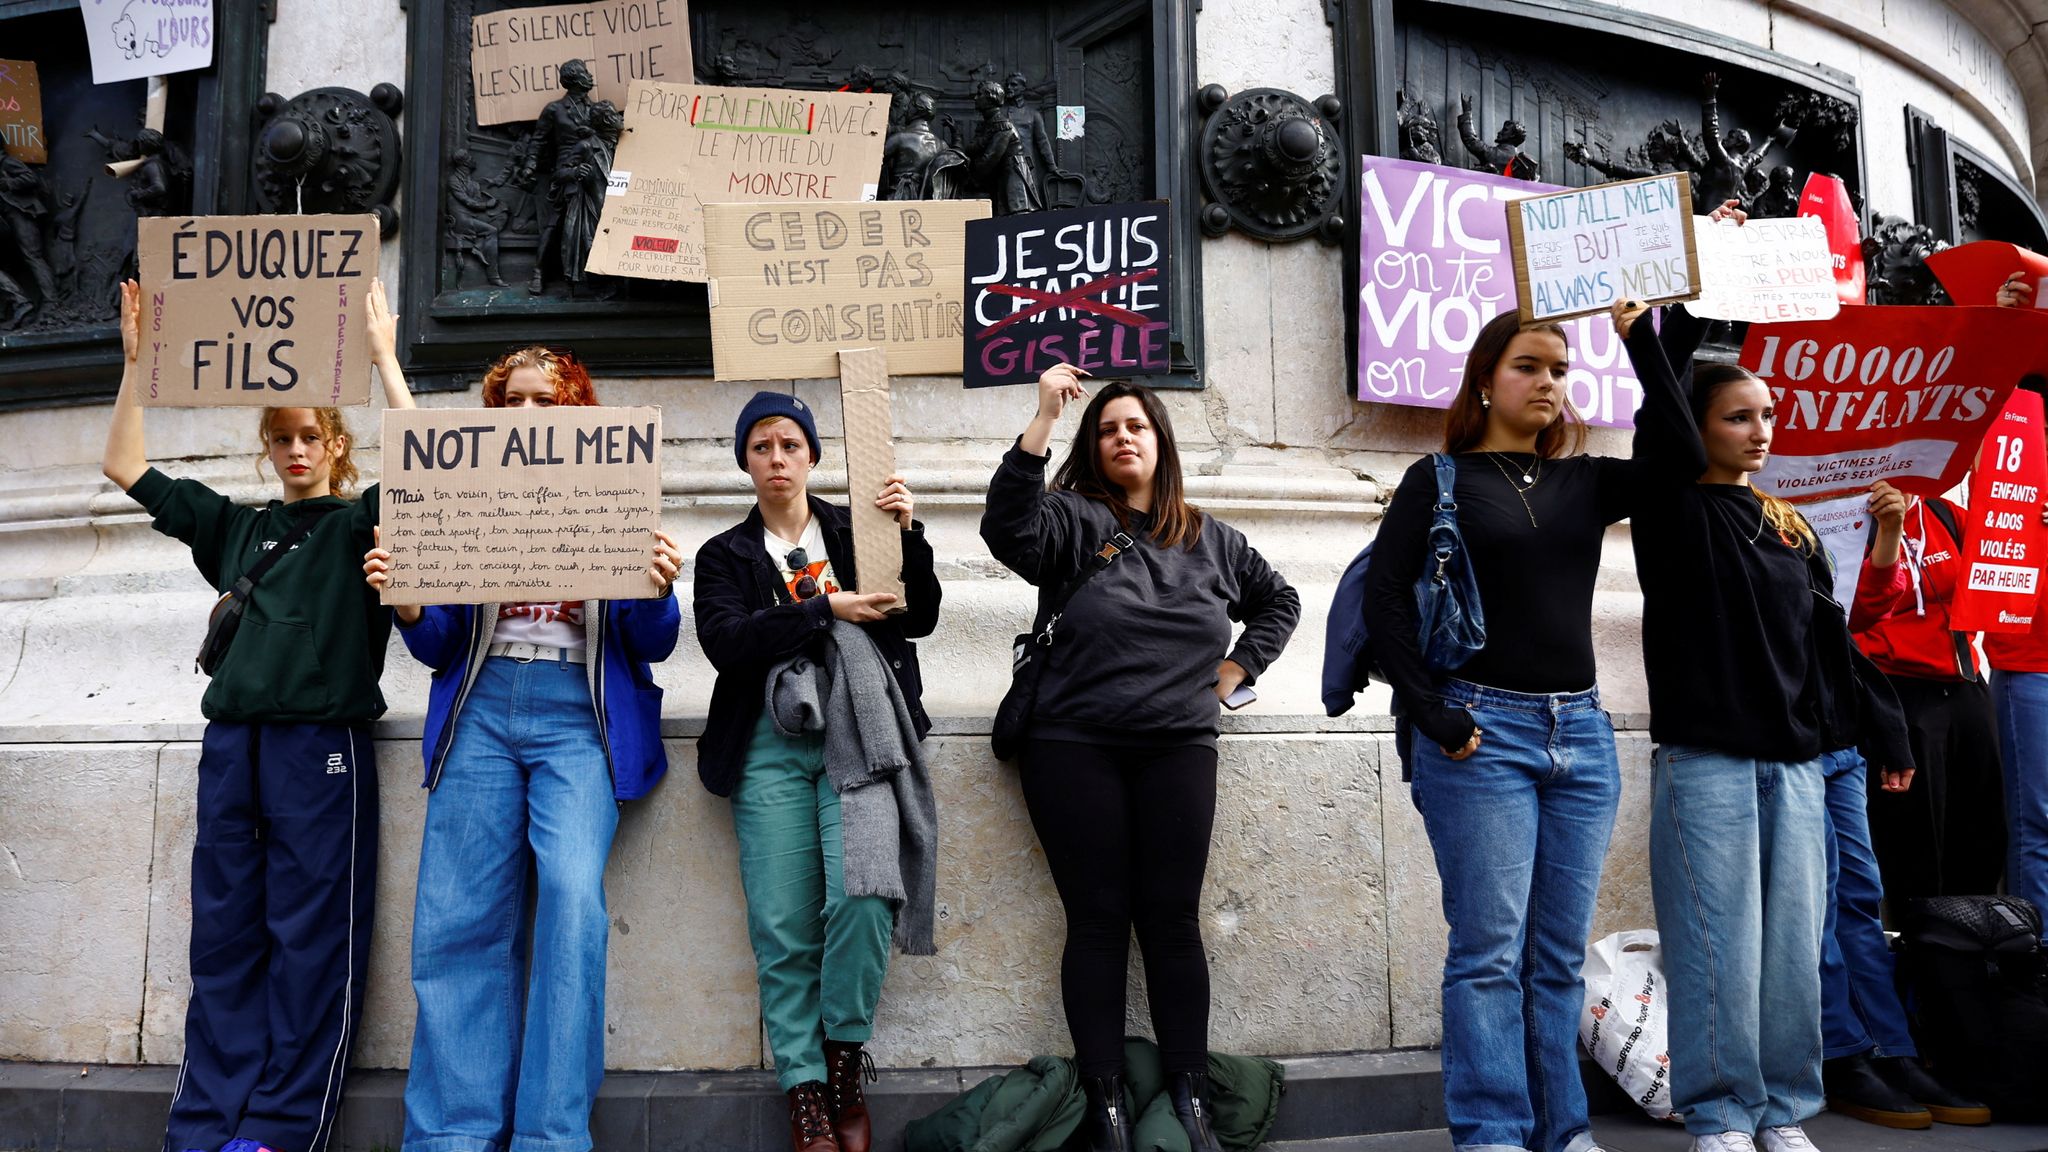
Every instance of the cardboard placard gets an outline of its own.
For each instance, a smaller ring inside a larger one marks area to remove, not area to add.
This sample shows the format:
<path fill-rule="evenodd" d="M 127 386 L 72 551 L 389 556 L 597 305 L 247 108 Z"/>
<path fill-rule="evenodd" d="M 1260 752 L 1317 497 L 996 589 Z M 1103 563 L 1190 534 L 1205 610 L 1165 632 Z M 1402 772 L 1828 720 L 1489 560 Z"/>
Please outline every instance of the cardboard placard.
<path fill-rule="evenodd" d="M 42 164 L 48 162 L 47 142 L 42 121 L 42 100 L 37 66 L 34 61 L 0 60 L 0 145 L 7 154 L 30 164 Z"/>
<path fill-rule="evenodd" d="M 969 388 L 1031 382 L 1049 365 L 1066 361 L 1102 377 L 1156 375 L 1170 372 L 1169 217 L 1165 200 L 1018 214 L 969 222 L 965 232 L 968 307 L 963 356 L 963 383 Z"/>
<path fill-rule="evenodd" d="M 1831 319 L 1841 310 L 1825 226 L 1816 217 L 1752 218 L 1742 225 L 1697 215 L 1692 222 L 1700 273 L 1700 295 L 1687 307 L 1694 315 L 1711 319 L 1764 323 Z"/>
<path fill-rule="evenodd" d="M 1981 240 L 1930 254 L 1923 261 L 1958 306 L 1997 306 L 1997 293 L 2008 277 L 2015 272 L 2024 272 L 2033 294 L 2032 306 L 2048 307 L 2048 257 L 2008 242 L 1992 240 Z"/>
<path fill-rule="evenodd" d="M 1446 408 L 1458 390 L 1467 354 L 1480 330 L 1498 313 L 1518 308 L 1503 202 L 1556 188 L 1492 174 L 1367 155 L 1362 161 L 1356 399 L 1434 408 Z M 1589 424 L 1630 428 L 1643 392 L 1623 345 L 1604 316 L 1564 320 L 1572 355 L 1565 387 L 1574 406 Z"/>
<path fill-rule="evenodd" d="M 515 409 L 388 409 L 383 414 L 382 544 L 391 554 L 391 575 L 380 597 L 384 605 L 649 598 L 655 592 L 647 573 L 661 516 L 661 408 L 558 407 Z"/>
<path fill-rule="evenodd" d="M 626 128 L 612 164 L 612 180 L 585 268 L 592 273 L 699 282 L 707 279 L 703 206 L 712 203 L 790 201 L 872 201 L 877 196 L 891 97 L 886 93 L 834 93 L 635 82 L 624 106 Z"/>
<path fill-rule="evenodd" d="M 1981 440 L 2020 378 L 2033 372 L 2048 375 L 2048 315 L 2032 309 L 1925 306 L 1844 307 L 1834 320 L 1751 327 L 1739 361 L 1772 390 L 1777 411 L 1770 461 L 1754 481 L 1762 489 L 1792 501 L 1863 492 L 1880 479 L 1925 498 L 1941 495 L 1961 481 Z"/>
<path fill-rule="evenodd" d="M 370 381 L 365 302 L 371 281 L 377 276 L 380 245 L 377 218 L 365 215 L 146 217 L 138 220 L 142 329 L 138 361 L 143 373 L 141 404 L 158 407 L 243 406 L 340 406 L 368 404 Z"/>
<path fill-rule="evenodd" d="M 624 108 L 632 81 L 688 80 L 694 73 L 686 0 L 604 0 L 596 3 L 507 8 L 474 16 L 471 21 L 471 70 L 478 126 L 535 120 L 550 102 L 563 95 L 558 70 L 569 59 L 582 59 L 596 82 L 589 99 L 609 101 Z"/>
<path fill-rule="evenodd" d="M 1526 324 L 1602 313 L 1618 300 L 1631 299 L 1653 304 L 1692 299 L 1698 295 L 1699 271 L 1692 228 L 1690 177 L 1683 172 L 1522 198 L 1507 207 L 1507 220 L 1521 314 Z"/>
<path fill-rule="evenodd" d="M 2038 393 L 2016 389 L 1984 438 L 1971 479 L 1963 546 L 1967 569 L 1951 605 L 1951 627 L 1964 632 L 2029 632 L 2037 609 L 2048 528 L 2041 523 L 2044 490 L 2048 490 L 2048 448 L 2044 448 L 2042 397 Z"/>
<path fill-rule="evenodd" d="M 888 370 L 895 375 L 960 373 L 962 366 L 964 230 L 968 221 L 990 216 L 989 201 L 953 200 L 791 205 L 707 204 L 710 308 L 716 380 L 829 378 L 839 372 L 838 350 L 878 345 L 886 351 Z"/>
<path fill-rule="evenodd" d="M 213 58 L 214 32 L 212 0 L 90 0 L 79 5 L 95 84 L 108 84 L 210 67 Z"/>
<path fill-rule="evenodd" d="M 844 349 L 838 353 L 849 497 L 859 594 L 891 593 L 897 597 L 891 615 L 908 609 L 905 587 L 900 576 L 903 563 L 901 528 L 896 516 L 874 506 L 874 498 L 895 471 L 892 404 L 886 352 L 879 348 Z"/>

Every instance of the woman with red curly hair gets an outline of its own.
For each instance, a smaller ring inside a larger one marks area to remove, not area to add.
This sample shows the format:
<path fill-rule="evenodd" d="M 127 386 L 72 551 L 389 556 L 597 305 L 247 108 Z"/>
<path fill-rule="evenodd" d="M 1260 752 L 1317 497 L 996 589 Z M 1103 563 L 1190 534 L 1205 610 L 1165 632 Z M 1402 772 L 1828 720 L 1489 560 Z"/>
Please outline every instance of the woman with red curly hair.
<path fill-rule="evenodd" d="M 602 880 L 623 802 L 646 795 L 667 770 L 659 729 L 662 692 L 648 666 L 671 655 L 680 618 L 671 587 L 681 563 L 674 539 L 655 531 L 644 599 L 396 607 L 401 635 L 413 656 L 434 669 L 423 744 L 427 802 L 412 934 L 412 980 L 418 1006 L 406 1095 L 404 1152 L 585 1152 L 592 1147 L 588 1120 L 602 1078 L 608 916 Z M 596 404 L 590 374 L 569 351 L 528 346 L 499 357 L 482 378 L 486 408 Z M 363 557 L 367 583 L 382 587 L 390 557 L 380 546 Z"/>

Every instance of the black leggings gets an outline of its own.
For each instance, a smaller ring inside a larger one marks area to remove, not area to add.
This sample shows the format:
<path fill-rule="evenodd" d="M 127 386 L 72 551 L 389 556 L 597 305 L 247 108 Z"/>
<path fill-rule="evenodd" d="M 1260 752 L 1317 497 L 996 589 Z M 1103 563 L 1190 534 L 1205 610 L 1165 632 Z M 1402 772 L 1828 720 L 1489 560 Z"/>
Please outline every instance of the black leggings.
<path fill-rule="evenodd" d="M 1021 788 L 1065 910 L 1067 931 L 1062 963 L 1063 1003 L 1082 1075 L 1099 1078 L 1122 1071 L 1128 945 L 1134 926 L 1143 957 L 1151 1014 L 1166 1074 L 1206 1071 L 1210 978 L 1200 930 L 1200 898 L 1215 812 L 1217 752 L 1212 746 L 1128 747 L 1033 739 L 1026 742 L 1021 759 Z"/>

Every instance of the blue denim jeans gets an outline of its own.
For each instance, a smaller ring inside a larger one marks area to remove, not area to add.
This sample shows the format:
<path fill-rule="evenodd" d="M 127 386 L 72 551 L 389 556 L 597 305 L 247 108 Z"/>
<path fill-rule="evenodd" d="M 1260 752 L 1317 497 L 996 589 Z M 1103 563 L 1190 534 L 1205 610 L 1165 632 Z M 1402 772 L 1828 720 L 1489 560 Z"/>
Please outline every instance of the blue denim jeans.
<path fill-rule="evenodd" d="M 2048 915 L 2048 673 L 1992 672 L 1990 681 L 1999 730 L 2008 830 L 2006 891 L 2031 901 L 2037 909 Z"/>
<path fill-rule="evenodd" d="M 604 1008 L 608 920 L 602 879 L 619 815 L 583 665 L 493 657 L 486 660 L 464 703 L 438 785 L 428 800 L 412 935 L 412 980 L 418 1007 L 405 1102 L 404 1152 L 590 1152 L 590 1112 L 603 1076 Z"/>
<path fill-rule="evenodd" d="M 1825 921 L 1827 814 L 1821 761 L 1765 762 L 1696 746 L 1664 745 L 1653 757 L 1650 851 L 1653 893 L 1669 990 L 1673 1109 L 1685 1113 L 1687 1130 L 1697 1136 L 1801 1123 L 1822 1109 L 1820 943 Z"/>
<path fill-rule="evenodd" d="M 1826 753 L 1822 758 L 1829 831 L 1827 854 L 1828 893 L 1821 959 L 1823 1055 L 1829 1059 L 1875 1050 L 1877 1056 L 1918 1056 L 1894 979 L 1894 964 L 1881 921 L 1882 884 L 1869 830 L 1866 803 L 1869 767 L 1855 749 Z"/>
<path fill-rule="evenodd" d="M 1595 691 L 1533 696 L 1451 680 L 1443 687 L 1445 702 L 1467 709 L 1482 730 L 1481 747 L 1465 761 L 1453 761 L 1426 738 L 1415 739 L 1413 798 L 1424 819 L 1439 871 L 1449 939 L 1443 979 L 1443 1059 L 1446 1114 L 1458 1152 L 1582 1152 L 1594 1146 L 1578 1064 L 1578 1015 L 1583 1009 L 1582 967 L 1602 868 L 1610 841 L 1620 789 L 1613 732 Z"/>

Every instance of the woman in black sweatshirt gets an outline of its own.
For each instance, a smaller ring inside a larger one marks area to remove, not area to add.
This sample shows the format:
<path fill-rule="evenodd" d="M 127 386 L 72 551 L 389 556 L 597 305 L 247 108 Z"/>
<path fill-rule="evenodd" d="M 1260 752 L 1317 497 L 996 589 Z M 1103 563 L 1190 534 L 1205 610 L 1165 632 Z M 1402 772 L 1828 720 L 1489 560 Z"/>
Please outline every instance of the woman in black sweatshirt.
<path fill-rule="evenodd" d="M 1524 330 L 1512 311 L 1493 318 L 1476 337 L 1445 424 L 1445 451 L 1454 461 L 1453 503 L 1486 623 L 1485 647 L 1452 670 L 1428 665 L 1418 639 L 1416 583 L 1435 563 L 1427 537 L 1439 498 L 1436 456 L 1410 466 L 1380 525 L 1366 586 L 1365 615 L 1372 650 L 1412 731 L 1412 792 L 1436 854 L 1450 934 L 1443 979 L 1445 1108 L 1457 1148 L 1584 1152 L 1592 1147 L 1585 1095 L 1575 1070 L 1581 965 L 1620 790 L 1612 726 L 1600 706 L 1591 629 L 1593 595 L 1606 527 L 1627 516 L 1634 484 L 1631 461 L 1583 455 L 1585 428 L 1566 395 L 1569 352 L 1563 329 L 1549 323 Z"/>
<path fill-rule="evenodd" d="M 1053 428 L 1069 400 L 1085 396 L 1074 369 L 1060 364 L 1040 376 L 1037 413 L 992 479 L 980 532 L 995 557 L 1039 589 L 1041 626 L 1063 590 L 1105 549 L 1114 558 L 1075 592 L 1059 618 L 1020 758 L 1022 791 L 1066 912 L 1067 936 L 1062 965 L 1063 1000 L 1087 1094 L 1089 1152 L 1126 1152 L 1133 1137 L 1122 1086 L 1127 946 L 1134 924 L 1144 958 L 1151 1009 L 1174 1105 L 1196 1152 L 1220 1152 L 1205 1117 L 1209 983 L 1199 924 L 1199 902 L 1215 808 L 1219 702 L 1263 672 L 1279 655 L 1299 619 L 1299 597 L 1236 530 L 1187 503 L 1172 429 L 1164 406 L 1150 390 L 1120 382 L 1105 385 L 1085 407 L 1074 443 L 1047 491 L 1045 474 Z M 1233 648 L 1231 621 L 1245 624 Z"/>
<path fill-rule="evenodd" d="M 1820 951 L 1826 892 L 1827 817 L 1821 753 L 1859 743 L 1877 770 L 1911 766 L 1897 700 L 1848 639 L 1846 612 L 1830 596 L 1832 574 L 1812 530 L 1794 508 L 1748 484 L 1767 459 L 1775 412 L 1771 390 L 1739 366 L 1690 364 L 1704 327 L 1680 305 L 1665 309 L 1661 336 L 1633 310 L 1617 309 L 1616 321 L 1646 395 L 1634 438 L 1639 488 L 1632 535 L 1644 601 L 1643 641 L 1654 739 L 1650 854 L 1654 897 L 1669 988 L 1673 1109 L 1684 1113 L 1696 1152 L 1807 1152 L 1813 1148 L 1798 1125 L 1822 1106 Z"/>

